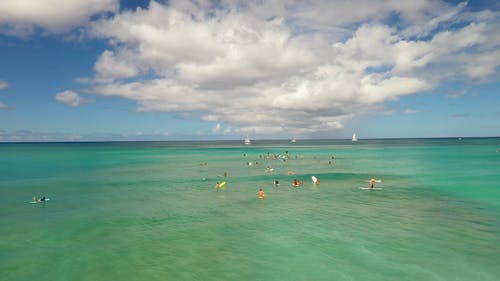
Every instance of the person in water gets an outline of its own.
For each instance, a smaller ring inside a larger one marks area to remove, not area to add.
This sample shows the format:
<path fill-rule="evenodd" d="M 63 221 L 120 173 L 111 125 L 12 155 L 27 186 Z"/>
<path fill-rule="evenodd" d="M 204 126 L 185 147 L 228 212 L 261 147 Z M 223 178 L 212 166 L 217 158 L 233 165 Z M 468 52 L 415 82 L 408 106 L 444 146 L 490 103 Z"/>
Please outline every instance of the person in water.
<path fill-rule="evenodd" d="M 218 181 L 216 184 L 216 190 L 219 191 L 220 189 L 220 184 Z"/>
<path fill-rule="evenodd" d="M 33 202 L 38 202 L 38 198 L 35 196 L 33 196 Z"/>
<path fill-rule="evenodd" d="M 296 187 L 297 187 L 302 184 L 302 182 L 296 179 L 294 179 L 294 181 L 293 185 Z"/>
<path fill-rule="evenodd" d="M 46 197 L 44 196 L 39 200 L 42 202 L 46 201 Z"/>
<path fill-rule="evenodd" d="M 265 195 L 263 189 L 261 188 L 258 193 L 258 198 L 260 199 L 264 199 L 265 197 Z"/>
<path fill-rule="evenodd" d="M 373 178 L 371 178 L 369 182 L 370 184 L 370 189 L 373 189 L 374 188 L 374 184 L 376 180 Z"/>

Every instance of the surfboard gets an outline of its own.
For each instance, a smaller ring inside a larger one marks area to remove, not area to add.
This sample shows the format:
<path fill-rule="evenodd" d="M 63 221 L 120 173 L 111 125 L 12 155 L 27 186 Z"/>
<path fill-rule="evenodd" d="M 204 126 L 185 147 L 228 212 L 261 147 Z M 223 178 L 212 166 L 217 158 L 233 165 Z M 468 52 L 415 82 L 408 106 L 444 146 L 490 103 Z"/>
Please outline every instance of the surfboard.
<path fill-rule="evenodd" d="M 50 198 L 47 198 L 43 201 L 38 200 L 36 201 L 31 201 L 28 203 L 34 204 L 38 203 L 42 203 L 50 200 Z"/>
<path fill-rule="evenodd" d="M 311 177 L 311 178 L 313 182 L 313 183 L 318 184 L 320 183 L 320 180 L 314 176 Z"/>
<path fill-rule="evenodd" d="M 221 182 L 219 184 L 219 188 L 223 188 L 226 184 L 226 181 Z M 217 188 L 217 185 L 214 187 Z"/>
<path fill-rule="evenodd" d="M 371 188 L 367 187 L 361 187 L 358 189 L 365 190 L 381 190 L 384 188 L 378 187 Z"/>

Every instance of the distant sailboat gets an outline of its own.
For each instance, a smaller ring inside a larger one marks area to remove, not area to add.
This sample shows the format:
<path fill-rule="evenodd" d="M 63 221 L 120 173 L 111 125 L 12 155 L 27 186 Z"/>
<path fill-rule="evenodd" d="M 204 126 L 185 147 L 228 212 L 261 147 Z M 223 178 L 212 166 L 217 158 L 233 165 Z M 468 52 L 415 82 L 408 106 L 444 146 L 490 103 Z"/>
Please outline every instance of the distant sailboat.
<path fill-rule="evenodd" d="M 244 141 L 245 146 L 246 145 L 250 145 L 251 143 L 249 136 L 247 135 Z"/>
<path fill-rule="evenodd" d="M 358 141 L 358 139 L 355 133 L 352 135 L 352 141 L 354 142 Z"/>
<path fill-rule="evenodd" d="M 291 141 L 291 143 L 296 143 L 297 142 L 295 137 L 293 137 Z"/>

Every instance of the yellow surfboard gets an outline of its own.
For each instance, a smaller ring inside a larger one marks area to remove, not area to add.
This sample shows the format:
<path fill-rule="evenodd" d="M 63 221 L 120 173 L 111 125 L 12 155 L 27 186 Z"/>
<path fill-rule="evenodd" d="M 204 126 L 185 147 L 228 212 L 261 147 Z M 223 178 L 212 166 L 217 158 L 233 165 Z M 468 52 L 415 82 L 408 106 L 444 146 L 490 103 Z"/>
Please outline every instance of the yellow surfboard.
<path fill-rule="evenodd" d="M 218 188 L 224 188 L 225 184 L 226 186 L 226 181 L 222 181 L 224 182 L 220 182 L 218 185 Z M 217 188 L 217 185 L 214 187 Z"/>

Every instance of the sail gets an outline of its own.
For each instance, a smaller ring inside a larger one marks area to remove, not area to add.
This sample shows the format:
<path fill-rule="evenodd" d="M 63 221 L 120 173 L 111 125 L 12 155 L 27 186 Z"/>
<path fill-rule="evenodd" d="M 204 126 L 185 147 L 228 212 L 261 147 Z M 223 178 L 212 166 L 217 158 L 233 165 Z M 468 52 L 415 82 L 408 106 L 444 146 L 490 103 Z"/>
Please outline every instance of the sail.
<path fill-rule="evenodd" d="M 249 136 L 247 135 L 244 141 L 245 144 L 247 145 L 251 144 L 251 142 Z"/>
<path fill-rule="evenodd" d="M 352 141 L 358 141 L 358 139 L 355 133 L 352 135 Z"/>

